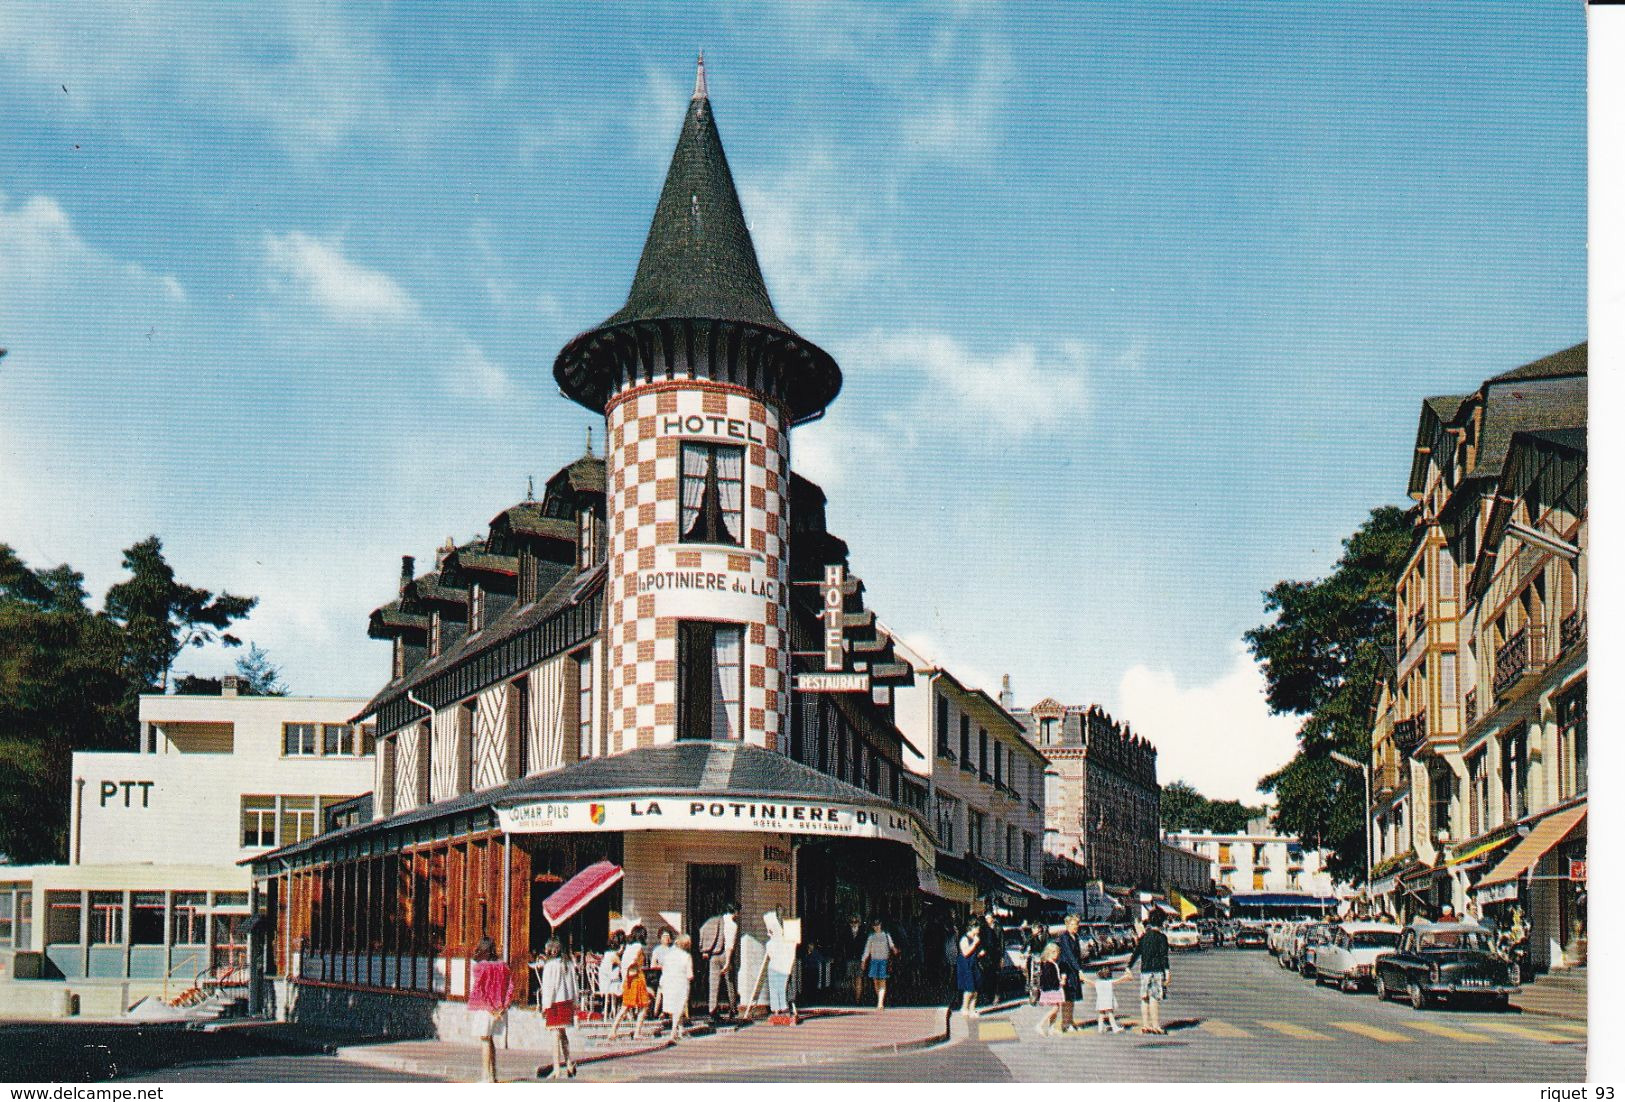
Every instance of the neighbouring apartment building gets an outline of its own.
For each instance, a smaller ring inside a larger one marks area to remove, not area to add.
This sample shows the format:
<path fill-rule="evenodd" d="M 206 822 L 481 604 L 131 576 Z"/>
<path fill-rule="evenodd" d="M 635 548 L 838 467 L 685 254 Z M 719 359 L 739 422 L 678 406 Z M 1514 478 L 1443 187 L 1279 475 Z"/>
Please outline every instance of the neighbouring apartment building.
<path fill-rule="evenodd" d="M 1277 833 L 1270 827 L 1267 816 L 1250 821 L 1245 831 L 1232 834 L 1181 830 L 1167 833 L 1166 840 L 1171 845 L 1200 855 L 1207 862 L 1209 879 L 1224 894 L 1232 915 L 1239 917 L 1281 917 L 1325 911 L 1337 905 L 1335 881 L 1324 868 L 1324 853 L 1304 847 L 1298 838 Z"/>
<path fill-rule="evenodd" d="M 117 1015 L 145 996 L 175 996 L 203 982 L 234 978 L 244 986 L 252 880 L 244 859 L 320 834 L 326 816 L 373 786 L 372 727 L 351 722 L 364 699 L 238 696 L 234 677 L 219 695 L 149 695 L 140 697 L 138 748 L 132 752 L 79 752 L 72 757 L 71 826 L 68 864 L 0 867 L 0 1013 L 59 1016 L 78 998 L 81 1012 Z"/>
<path fill-rule="evenodd" d="M 1161 882 L 1160 788 L 1156 774 L 1156 747 L 1096 706 L 1067 706 L 1047 697 L 1027 709 L 1009 709 L 1047 762 L 1046 772 L 1044 849 L 1048 857 L 1044 882 L 1051 887 L 1075 889 L 1097 881 L 1121 901 L 1130 889 L 1156 892 Z"/>
<path fill-rule="evenodd" d="M 1446 904 L 1510 925 L 1516 915 L 1530 932 L 1530 959 L 1537 969 L 1568 966 L 1585 961 L 1586 806 L 1587 347 L 1581 344 L 1493 377 L 1469 394 L 1434 397 L 1422 402 L 1409 484 L 1416 529 L 1413 551 L 1396 590 L 1396 641 L 1372 701 L 1372 782 L 1373 894 L 1395 913 L 1430 915 Z"/>

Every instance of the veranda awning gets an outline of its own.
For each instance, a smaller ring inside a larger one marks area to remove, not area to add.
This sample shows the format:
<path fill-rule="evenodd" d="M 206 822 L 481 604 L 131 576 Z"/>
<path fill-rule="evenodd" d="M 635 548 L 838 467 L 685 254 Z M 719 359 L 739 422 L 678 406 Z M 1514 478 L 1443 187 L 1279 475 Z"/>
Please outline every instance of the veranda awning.
<path fill-rule="evenodd" d="M 1475 887 L 1475 891 L 1483 891 L 1501 883 L 1513 882 L 1531 868 L 1549 851 L 1564 840 L 1586 817 L 1587 806 L 1583 804 L 1547 817 L 1535 823 L 1530 831 Z"/>
<path fill-rule="evenodd" d="M 556 927 L 566 921 L 623 878 L 625 870 L 608 860 L 602 860 L 580 871 L 543 900 L 543 914 L 549 925 Z"/>

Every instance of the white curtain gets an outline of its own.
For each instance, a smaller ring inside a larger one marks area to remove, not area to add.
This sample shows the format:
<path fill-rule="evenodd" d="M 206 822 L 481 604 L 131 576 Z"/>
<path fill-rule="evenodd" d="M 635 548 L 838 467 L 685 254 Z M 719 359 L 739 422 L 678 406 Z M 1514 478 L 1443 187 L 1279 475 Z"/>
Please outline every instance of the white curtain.
<path fill-rule="evenodd" d="M 743 508 L 743 449 L 734 447 L 719 447 L 716 452 L 719 505 L 729 537 L 733 543 L 743 544 L 742 512 Z"/>
<path fill-rule="evenodd" d="M 705 445 L 683 444 L 681 465 L 682 471 L 680 533 L 685 535 L 693 529 L 699 518 L 706 478 L 709 470 L 711 451 Z"/>
<path fill-rule="evenodd" d="M 741 629 L 737 627 L 717 627 L 713 636 L 712 739 L 737 739 L 742 737 L 741 716 L 743 651 Z"/>

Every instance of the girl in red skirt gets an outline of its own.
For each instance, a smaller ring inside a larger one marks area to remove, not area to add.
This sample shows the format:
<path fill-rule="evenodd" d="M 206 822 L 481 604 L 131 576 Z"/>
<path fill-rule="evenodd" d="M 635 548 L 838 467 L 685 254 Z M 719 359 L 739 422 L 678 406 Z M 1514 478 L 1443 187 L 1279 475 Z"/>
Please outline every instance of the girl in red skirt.
<path fill-rule="evenodd" d="M 540 982 L 539 1002 L 544 1007 L 544 1023 L 554 1036 L 554 1059 L 551 1078 L 575 1077 L 576 1067 L 570 1058 L 567 1030 L 575 1025 L 579 989 L 571 961 L 562 955 L 562 943 L 556 938 L 550 938 L 544 946 L 543 957 L 545 961 Z M 543 1069 L 538 1067 L 537 1075 L 541 1077 Z"/>

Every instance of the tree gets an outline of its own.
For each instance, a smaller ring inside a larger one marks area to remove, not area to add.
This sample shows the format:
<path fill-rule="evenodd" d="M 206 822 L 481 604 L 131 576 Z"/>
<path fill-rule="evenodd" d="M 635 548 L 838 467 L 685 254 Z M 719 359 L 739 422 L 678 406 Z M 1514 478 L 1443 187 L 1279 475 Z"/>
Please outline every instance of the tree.
<path fill-rule="evenodd" d="M 1186 830 L 1226 834 L 1241 833 L 1249 821 L 1264 814 L 1266 808 L 1243 805 L 1237 800 L 1214 801 L 1205 797 L 1187 782 L 1180 780 L 1161 787 L 1162 827 L 1168 831 Z"/>
<path fill-rule="evenodd" d="M 281 680 L 281 671 L 269 658 L 268 654 L 256 644 L 250 644 L 248 652 L 237 658 L 235 665 L 237 675 L 243 679 L 242 691 L 247 695 L 262 696 L 287 696 L 289 687 Z"/>
<path fill-rule="evenodd" d="M 1264 594 L 1265 609 L 1275 615 L 1273 621 L 1245 633 L 1251 650 L 1264 666 L 1269 704 L 1274 713 L 1303 715 L 1297 754 L 1283 767 L 1260 781 L 1260 788 L 1276 796 L 1275 826 L 1285 832 L 1298 835 L 1306 845 L 1331 850 L 1330 872 L 1351 881 L 1363 875 L 1365 859 L 1365 812 L 1362 776 L 1328 757 L 1334 749 L 1363 762 L 1370 759 L 1368 709 L 1383 659 L 1381 647 L 1393 645 L 1393 593 L 1414 541 L 1412 513 L 1385 505 L 1374 510 L 1360 528 L 1343 542 L 1343 554 L 1330 575 L 1315 581 L 1281 581 Z"/>
<path fill-rule="evenodd" d="M 171 669 L 182 650 L 218 642 L 229 647 L 241 646 L 242 640 L 225 630 L 256 607 L 257 599 L 210 591 L 178 583 L 173 569 L 163 557 L 161 541 L 155 534 L 125 550 L 123 564 L 130 573 L 129 579 L 110 588 L 105 599 L 105 613 L 121 624 L 127 641 L 126 672 L 138 691 L 167 691 Z"/>

